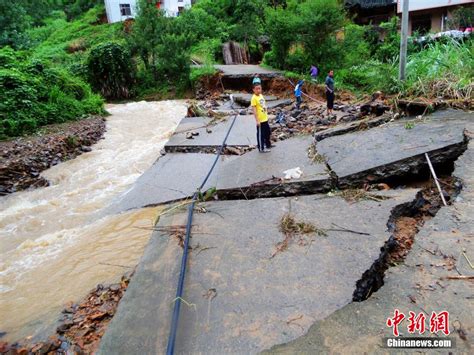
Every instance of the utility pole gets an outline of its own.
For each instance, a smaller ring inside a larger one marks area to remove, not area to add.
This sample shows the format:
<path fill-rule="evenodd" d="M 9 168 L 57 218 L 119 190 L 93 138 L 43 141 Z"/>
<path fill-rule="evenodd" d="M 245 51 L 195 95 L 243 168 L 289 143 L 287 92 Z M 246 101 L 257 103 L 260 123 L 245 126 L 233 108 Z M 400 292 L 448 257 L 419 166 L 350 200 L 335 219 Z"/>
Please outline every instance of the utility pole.
<path fill-rule="evenodd" d="M 405 74 L 406 65 L 407 57 L 406 59 L 407 53 L 407 43 L 408 29 L 409 7 L 409 0 L 398 0 L 403 2 L 402 15 L 401 33 L 400 52 L 399 80 L 405 80 L 406 75 Z"/>

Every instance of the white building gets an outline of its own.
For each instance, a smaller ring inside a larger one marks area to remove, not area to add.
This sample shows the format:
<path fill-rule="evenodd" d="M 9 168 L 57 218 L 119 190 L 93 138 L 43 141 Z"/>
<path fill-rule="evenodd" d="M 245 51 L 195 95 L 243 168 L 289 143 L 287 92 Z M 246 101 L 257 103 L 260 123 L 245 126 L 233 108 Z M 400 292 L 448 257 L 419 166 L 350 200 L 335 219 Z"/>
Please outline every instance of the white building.
<path fill-rule="evenodd" d="M 123 21 L 130 18 L 135 18 L 137 11 L 137 6 L 138 0 L 105 0 L 105 7 L 107 15 L 108 21 L 111 23 L 116 22 Z M 192 0 L 162 0 L 157 3 L 157 7 L 163 9 L 168 16 L 178 16 L 180 12 L 192 5 Z"/>
<path fill-rule="evenodd" d="M 409 0 L 409 35 L 416 31 L 422 34 L 430 32 L 439 32 L 446 31 L 446 21 L 452 17 L 452 11 L 461 6 L 474 6 L 474 0 Z M 404 0 L 398 0 L 397 12 L 401 15 Z"/>

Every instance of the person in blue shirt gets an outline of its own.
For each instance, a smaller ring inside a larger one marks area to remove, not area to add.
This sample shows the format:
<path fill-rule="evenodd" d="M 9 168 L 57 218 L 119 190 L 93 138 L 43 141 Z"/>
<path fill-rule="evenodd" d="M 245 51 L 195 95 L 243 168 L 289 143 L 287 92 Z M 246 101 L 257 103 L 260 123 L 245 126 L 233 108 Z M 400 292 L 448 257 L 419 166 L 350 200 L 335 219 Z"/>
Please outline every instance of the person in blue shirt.
<path fill-rule="evenodd" d="M 325 80 L 326 95 L 327 101 L 327 113 L 330 117 L 333 113 L 334 100 L 335 96 L 334 91 L 334 74 L 333 70 L 330 70 Z"/>
<path fill-rule="evenodd" d="M 302 102 L 302 87 L 304 83 L 304 80 L 299 80 L 296 86 L 295 87 L 294 92 L 296 99 L 296 108 L 299 109 Z"/>

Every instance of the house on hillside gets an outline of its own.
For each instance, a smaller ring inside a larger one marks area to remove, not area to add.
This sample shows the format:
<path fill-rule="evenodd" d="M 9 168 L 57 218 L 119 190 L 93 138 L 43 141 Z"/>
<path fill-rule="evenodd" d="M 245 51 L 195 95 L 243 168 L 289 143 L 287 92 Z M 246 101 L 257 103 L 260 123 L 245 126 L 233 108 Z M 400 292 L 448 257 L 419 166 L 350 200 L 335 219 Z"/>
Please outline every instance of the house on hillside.
<path fill-rule="evenodd" d="M 446 25 L 448 20 L 452 15 L 452 11 L 462 6 L 474 6 L 474 0 L 409 0 L 409 35 L 416 32 L 423 34 L 430 32 L 439 32 L 446 31 Z M 356 23 L 363 25 L 371 24 L 376 25 L 387 21 L 392 17 L 397 15 L 401 17 L 403 0 L 345 0 L 344 4 L 349 13 L 353 15 Z"/>
<path fill-rule="evenodd" d="M 105 6 L 108 22 L 110 23 L 122 21 L 135 17 L 137 12 L 137 6 L 138 0 L 105 0 Z M 161 0 L 157 2 L 157 8 L 163 9 L 167 16 L 177 16 L 185 9 L 192 5 L 192 0 Z"/>
<path fill-rule="evenodd" d="M 442 32 L 447 30 L 446 26 L 447 22 L 451 17 L 452 11 L 461 6 L 474 6 L 474 0 L 409 0 L 409 36 L 414 32 L 425 34 L 429 32 Z M 397 13 L 401 16 L 403 4 L 403 0 L 397 0 Z"/>

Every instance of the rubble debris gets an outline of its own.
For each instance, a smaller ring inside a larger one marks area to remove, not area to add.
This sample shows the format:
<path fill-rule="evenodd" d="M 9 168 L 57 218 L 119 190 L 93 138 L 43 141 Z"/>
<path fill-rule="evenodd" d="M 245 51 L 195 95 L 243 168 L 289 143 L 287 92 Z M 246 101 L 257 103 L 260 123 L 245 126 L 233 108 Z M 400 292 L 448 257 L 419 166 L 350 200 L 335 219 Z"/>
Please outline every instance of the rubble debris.
<path fill-rule="evenodd" d="M 118 305 L 126 290 L 134 271 L 125 274 L 119 283 L 113 284 L 106 286 L 100 284 L 93 290 L 88 295 L 81 303 L 77 304 L 71 302 L 64 308 L 55 334 L 45 340 L 40 342 L 30 343 L 27 341 L 10 344 L 4 342 L 0 342 L 0 353 L 5 354 L 92 354 L 98 349 L 99 343 L 118 306 Z"/>
<path fill-rule="evenodd" d="M 379 202 L 390 198 L 389 196 L 385 196 L 371 193 L 363 189 L 345 189 L 343 190 L 330 191 L 327 195 L 332 197 L 333 196 L 339 196 L 343 198 L 348 202 L 355 203 L 353 202 L 358 202 L 362 200 L 370 200 Z"/>
<path fill-rule="evenodd" d="M 49 182 L 40 176 L 41 172 L 64 161 L 72 159 L 81 154 L 90 151 L 90 147 L 103 137 L 106 127 L 104 119 L 97 117 L 74 122 L 70 122 L 62 124 L 46 126 L 41 136 L 32 135 L 27 137 L 23 137 L 10 141 L 0 142 L 0 196 L 33 187 L 48 186 Z"/>
<path fill-rule="evenodd" d="M 383 94 L 379 91 L 373 94 L 371 100 L 361 105 L 360 108 L 362 115 L 375 114 L 376 116 L 380 116 L 385 113 L 385 112 L 390 110 L 390 106 L 385 102 Z"/>

